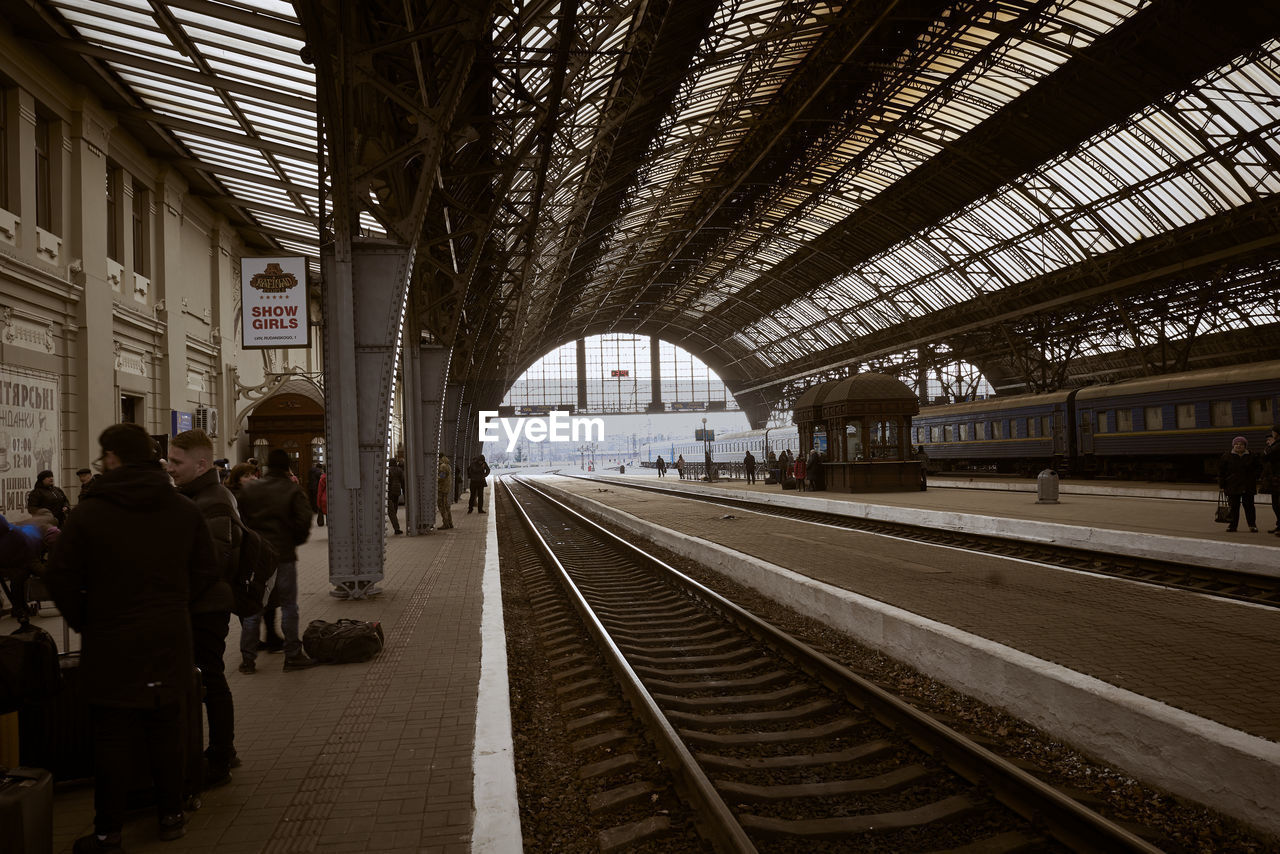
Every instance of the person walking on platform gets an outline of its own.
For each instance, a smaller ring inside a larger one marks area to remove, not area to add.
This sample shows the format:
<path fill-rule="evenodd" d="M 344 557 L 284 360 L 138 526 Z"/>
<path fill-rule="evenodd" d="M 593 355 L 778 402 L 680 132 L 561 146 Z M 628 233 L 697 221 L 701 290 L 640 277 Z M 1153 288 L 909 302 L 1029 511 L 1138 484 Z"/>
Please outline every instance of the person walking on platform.
<path fill-rule="evenodd" d="M 308 471 L 308 497 L 316 516 L 316 524 L 321 527 L 325 525 L 325 515 L 319 504 L 318 497 L 319 484 L 324 472 L 324 464 L 315 462 Z"/>
<path fill-rule="evenodd" d="M 400 464 L 398 459 L 392 459 L 388 467 L 387 484 L 387 515 L 393 527 L 394 535 L 403 534 L 398 519 L 398 508 L 404 485 L 404 471 Z"/>
<path fill-rule="evenodd" d="M 665 476 L 666 470 L 666 463 L 662 456 L 658 455 L 656 462 L 656 467 L 660 478 Z"/>
<path fill-rule="evenodd" d="M 81 633 L 80 686 L 89 705 L 94 748 L 94 833 L 75 840 L 75 854 L 119 851 L 133 762 L 148 761 L 155 786 L 159 839 L 172 841 L 185 835 L 186 818 L 181 807 L 186 717 L 184 703 L 191 692 L 194 664 L 190 608 L 209 593 L 220 579 L 208 526 L 198 507 L 175 490 L 159 464 L 154 441 L 139 424 L 123 423 L 107 427 L 99 437 L 105 472 L 66 523 L 52 551 L 45 581 L 68 626 Z M 138 751 L 139 734 L 146 748 Z"/>
<path fill-rule="evenodd" d="M 1262 454 L 1262 464 L 1258 492 L 1270 495 L 1271 506 L 1276 519 L 1276 526 L 1268 531 L 1280 537 L 1280 425 L 1275 425 L 1267 437 Z"/>
<path fill-rule="evenodd" d="M 1254 499 L 1260 467 L 1257 457 L 1249 452 L 1247 439 L 1241 435 L 1233 439 L 1231 451 L 1223 454 L 1219 467 L 1219 485 L 1228 498 L 1230 517 L 1227 532 L 1233 532 L 1237 530 L 1241 506 L 1243 506 L 1247 523 L 1251 532 L 1257 532 Z"/>
<path fill-rule="evenodd" d="M 795 481 L 795 487 L 798 492 L 804 492 L 806 489 L 806 460 L 802 457 L 798 455 L 792 468 Z"/>
<path fill-rule="evenodd" d="M 484 491 L 486 483 L 486 479 L 490 473 L 490 469 L 483 455 L 477 455 L 467 467 L 467 475 L 469 483 L 469 491 L 468 514 L 472 512 L 473 506 L 482 514 L 486 513 L 484 506 Z"/>
<path fill-rule="evenodd" d="M 34 514 L 37 510 L 44 509 L 49 511 L 55 518 L 57 524 L 60 528 L 66 519 L 69 509 L 69 501 L 65 493 L 54 484 L 54 473 L 48 469 L 38 473 L 35 486 L 29 493 L 26 500 L 26 507 L 29 514 Z"/>
<path fill-rule="evenodd" d="M 452 523 L 450 501 L 450 489 L 454 479 L 454 474 L 448 458 L 446 454 L 440 453 L 438 462 L 437 485 L 437 508 L 442 518 L 441 529 L 450 529 L 454 527 Z"/>
<path fill-rule="evenodd" d="M 747 485 L 753 485 L 756 481 L 756 459 L 749 449 L 747 450 L 744 459 L 744 472 Z"/>
<path fill-rule="evenodd" d="M 323 465 L 317 486 L 317 494 L 318 526 L 324 526 L 327 513 L 327 472 L 323 470 Z"/>
<path fill-rule="evenodd" d="M 239 498 L 239 508 L 244 524 L 256 531 L 275 548 L 279 561 L 275 577 L 275 590 L 278 594 L 285 655 L 283 670 L 290 671 L 309 668 L 319 663 L 306 655 L 298 635 L 299 615 L 297 597 L 297 547 L 309 539 L 312 515 L 309 502 L 304 492 L 290 477 L 290 458 L 283 449 L 272 449 L 267 457 L 266 476 L 243 485 Z M 255 673 L 259 639 L 259 628 L 264 615 L 260 614 L 241 618 L 240 650 L 242 655 L 241 674 Z"/>
<path fill-rule="evenodd" d="M 685 462 L 681 453 L 677 458 L 675 466 L 677 470 L 680 479 L 684 480 L 684 474 Z"/>
<path fill-rule="evenodd" d="M 231 782 L 231 768 L 236 758 L 234 746 L 234 703 L 225 675 L 224 656 L 233 602 L 231 583 L 237 569 L 241 536 L 235 497 L 219 482 L 217 467 L 213 465 L 211 440 L 202 429 L 183 431 L 170 440 L 167 470 L 179 492 L 194 501 L 206 520 L 213 542 L 213 555 L 222 577 L 202 598 L 192 603 L 191 618 L 196 666 L 200 668 L 205 690 L 204 702 L 208 721 L 209 745 L 205 753 L 205 786 L 211 788 Z"/>

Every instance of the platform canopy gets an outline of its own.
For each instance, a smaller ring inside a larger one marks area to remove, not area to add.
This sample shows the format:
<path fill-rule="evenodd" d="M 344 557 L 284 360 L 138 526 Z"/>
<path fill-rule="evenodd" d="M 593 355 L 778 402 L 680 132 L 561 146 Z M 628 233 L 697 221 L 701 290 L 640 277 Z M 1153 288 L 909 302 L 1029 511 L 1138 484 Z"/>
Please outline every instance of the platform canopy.
<path fill-rule="evenodd" d="M 543 353 L 569 340 L 610 331 L 656 335 L 703 358 L 756 415 L 811 383 L 868 368 L 907 377 L 961 360 L 977 365 L 1001 390 L 1026 390 L 1280 356 L 1276 278 L 1280 261 L 1280 17 L 1271 3 L 1214 4 L 1195 0 L 999 0 L 992 2 L 765 0 L 434 0 L 430 3 L 338 0 L 3 0 L 9 24 L 60 61 L 227 212 L 254 246 L 313 253 L 335 228 L 415 241 L 411 324 L 427 338 L 454 346 L 454 380 L 500 391 Z"/>

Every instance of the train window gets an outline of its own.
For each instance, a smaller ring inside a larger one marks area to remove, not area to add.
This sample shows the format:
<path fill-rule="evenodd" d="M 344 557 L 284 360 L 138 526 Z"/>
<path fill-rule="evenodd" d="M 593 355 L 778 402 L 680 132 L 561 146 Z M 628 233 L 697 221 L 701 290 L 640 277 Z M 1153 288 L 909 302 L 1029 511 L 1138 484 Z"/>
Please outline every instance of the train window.
<path fill-rule="evenodd" d="M 1004 423 L 998 420 L 991 422 L 991 435 L 992 439 L 1004 439 Z"/>
<path fill-rule="evenodd" d="M 1196 427 L 1195 406 L 1193 403 L 1176 404 L 1176 427 L 1180 429 L 1190 429 Z"/>
<path fill-rule="evenodd" d="M 1116 432 L 1131 432 L 1133 428 L 1133 413 L 1132 409 L 1124 408 L 1116 409 Z"/>
<path fill-rule="evenodd" d="M 1273 424 L 1272 411 L 1272 401 L 1268 398 L 1253 398 L 1248 401 L 1249 423 L 1252 426 L 1268 426 Z"/>
<path fill-rule="evenodd" d="M 1025 423 L 1026 431 L 1026 437 L 1033 438 L 1038 436 L 1038 423 L 1034 417 L 1027 418 Z"/>
<path fill-rule="evenodd" d="M 1052 416 L 1046 415 L 1041 417 L 1041 435 L 1048 437 L 1052 436 L 1053 431 L 1052 428 Z"/>
<path fill-rule="evenodd" d="M 988 435 L 987 424 L 986 422 L 976 422 L 974 425 L 974 436 L 975 440 L 986 440 Z"/>
<path fill-rule="evenodd" d="M 846 426 L 846 449 L 845 460 L 850 461 L 857 461 L 862 459 L 862 442 L 861 421 L 849 422 Z"/>
<path fill-rule="evenodd" d="M 1211 426 L 1233 426 L 1233 418 L 1231 406 L 1231 401 L 1213 401 L 1210 405 L 1210 422 Z"/>
<path fill-rule="evenodd" d="M 1107 425 L 1107 414 L 1105 410 L 1096 412 L 1096 425 L 1095 434 L 1100 434 L 1108 432 Z"/>
<path fill-rule="evenodd" d="M 949 442 L 954 441 L 954 425 L 948 424 L 944 425 L 943 432 L 944 441 Z"/>
<path fill-rule="evenodd" d="M 1157 406 L 1149 406 L 1144 408 L 1144 417 L 1145 429 L 1150 430 L 1158 430 L 1163 429 L 1163 411 L 1161 407 Z"/>
<path fill-rule="evenodd" d="M 962 423 L 958 425 L 958 437 L 959 441 L 967 441 L 969 438 L 970 428 L 970 424 L 966 423 Z"/>

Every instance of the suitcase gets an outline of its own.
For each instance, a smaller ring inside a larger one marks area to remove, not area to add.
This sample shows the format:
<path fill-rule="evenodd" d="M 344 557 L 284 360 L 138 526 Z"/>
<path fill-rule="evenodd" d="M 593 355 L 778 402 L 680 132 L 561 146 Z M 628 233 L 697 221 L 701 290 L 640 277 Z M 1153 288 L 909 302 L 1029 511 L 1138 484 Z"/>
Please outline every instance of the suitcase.
<path fill-rule="evenodd" d="M 90 778 L 93 773 L 92 726 L 88 706 L 79 672 L 80 653 L 70 651 L 70 630 L 64 622 L 62 652 L 57 656 L 62 688 L 56 695 L 46 700 L 24 705 L 19 711 L 19 743 L 23 766 L 49 769 L 57 782 Z"/>
<path fill-rule="evenodd" d="M 53 797 L 52 776 L 48 771 L 40 768 L 16 767 L 0 773 L 0 837 L 0 854 L 50 854 L 53 850 Z"/>

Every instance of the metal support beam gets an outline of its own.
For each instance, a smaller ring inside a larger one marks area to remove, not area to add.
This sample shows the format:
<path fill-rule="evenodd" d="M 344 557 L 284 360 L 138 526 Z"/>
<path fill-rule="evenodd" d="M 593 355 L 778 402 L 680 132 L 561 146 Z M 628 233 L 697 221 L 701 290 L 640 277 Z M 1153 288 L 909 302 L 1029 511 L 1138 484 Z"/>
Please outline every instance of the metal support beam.
<path fill-rule="evenodd" d="M 345 265 L 326 253 L 321 259 L 325 267 L 325 381 L 330 404 L 326 419 L 327 447 L 329 451 L 329 567 L 335 597 L 359 599 L 382 592 L 375 585 L 382 580 L 385 551 L 384 521 L 389 425 L 398 346 L 413 259 L 413 249 L 387 241 L 353 239 L 350 263 Z"/>
<path fill-rule="evenodd" d="M 443 451 L 441 426 L 444 419 L 444 382 L 448 369 L 450 351 L 437 345 L 406 346 L 405 408 L 407 427 L 406 431 L 407 485 L 408 490 L 406 529 L 410 535 L 423 534 L 433 530 L 437 506 L 437 478 L 438 454 Z M 451 492 L 454 484 L 448 484 Z"/>

